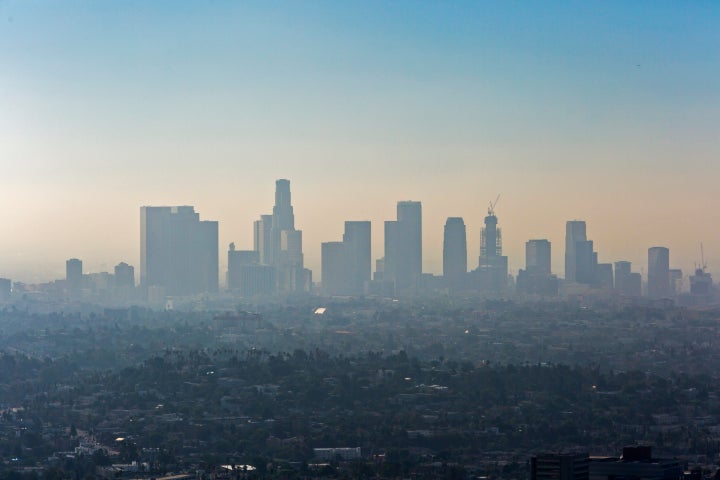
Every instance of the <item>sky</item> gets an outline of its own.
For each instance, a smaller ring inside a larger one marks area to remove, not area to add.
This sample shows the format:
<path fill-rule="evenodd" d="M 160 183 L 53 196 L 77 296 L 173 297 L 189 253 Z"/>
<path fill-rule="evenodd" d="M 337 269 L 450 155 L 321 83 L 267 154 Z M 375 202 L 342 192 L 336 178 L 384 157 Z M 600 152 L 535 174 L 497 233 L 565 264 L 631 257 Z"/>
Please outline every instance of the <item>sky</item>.
<path fill-rule="evenodd" d="M 447 217 L 462 216 L 467 226 L 469 267 L 476 268 L 482 223 L 489 203 L 501 195 L 496 211 L 511 272 L 524 267 L 524 243 L 534 237 L 552 241 L 554 272 L 563 273 L 565 221 L 583 218 L 602 262 L 632 260 L 636 272 L 646 267 L 648 246 L 669 246 L 671 265 L 689 274 L 699 260 L 702 241 L 709 270 L 720 278 L 720 5 L 719 1 L 589 1 L 585 2 L 407 1 L 70 1 L 0 0 L 0 276 L 33 283 L 63 277 L 66 258 L 82 258 L 86 272 L 107 271 L 122 260 L 139 267 L 139 208 L 144 205 L 194 205 L 202 218 L 220 221 L 221 272 L 229 242 L 252 249 L 252 220 L 271 212 L 276 178 L 290 179 L 297 227 L 302 229 L 306 264 L 320 278 L 320 242 L 341 240 L 344 220 L 372 220 L 374 259 L 383 256 L 383 221 L 394 219 L 398 200 L 421 200 L 423 208 L 424 271 L 441 274 L 443 226 Z"/>

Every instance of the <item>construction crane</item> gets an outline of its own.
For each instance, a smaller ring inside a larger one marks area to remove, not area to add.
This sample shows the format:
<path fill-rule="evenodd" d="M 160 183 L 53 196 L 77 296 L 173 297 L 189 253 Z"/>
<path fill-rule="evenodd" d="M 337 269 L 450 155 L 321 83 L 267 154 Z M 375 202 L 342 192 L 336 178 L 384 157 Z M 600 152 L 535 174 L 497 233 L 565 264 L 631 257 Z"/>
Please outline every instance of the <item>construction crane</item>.
<path fill-rule="evenodd" d="M 488 209 L 488 215 L 493 216 L 495 215 L 495 208 L 498 202 L 501 195 L 499 193 L 495 201 L 490 203 Z"/>

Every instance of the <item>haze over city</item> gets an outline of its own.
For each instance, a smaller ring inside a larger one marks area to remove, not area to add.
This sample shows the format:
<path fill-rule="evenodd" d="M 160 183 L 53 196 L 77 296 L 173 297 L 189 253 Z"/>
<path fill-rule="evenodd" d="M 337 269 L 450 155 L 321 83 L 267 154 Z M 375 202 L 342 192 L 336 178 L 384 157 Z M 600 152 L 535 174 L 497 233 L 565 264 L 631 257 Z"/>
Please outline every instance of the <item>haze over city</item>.
<path fill-rule="evenodd" d="M 669 246 L 672 264 L 688 273 L 699 260 L 699 243 L 703 241 L 710 273 L 720 273 L 720 217 L 716 192 L 720 163 L 720 55 L 720 8 L 715 2 L 549 3 L 523 4 L 507 2 L 393 3 L 325 2 L 113 3 L 4 1 L 0 5 L 0 197 L 3 201 L 0 274 L 21 281 L 43 281 L 61 277 L 68 257 L 82 257 L 87 272 L 108 270 L 122 259 L 139 266 L 140 205 L 194 205 L 204 219 L 219 220 L 220 259 L 230 241 L 242 249 L 252 249 L 252 223 L 273 204 L 273 182 L 280 177 L 291 179 L 297 227 L 304 232 L 305 265 L 320 276 L 320 243 L 340 238 L 345 220 L 372 220 L 373 259 L 383 256 L 383 221 L 393 219 L 399 199 L 423 202 L 423 271 L 441 273 L 443 226 L 447 217 L 462 216 L 467 226 L 469 269 L 477 266 L 481 227 L 489 203 L 502 194 L 496 210 L 511 274 L 524 266 L 525 240 L 545 237 L 553 243 L 553 273 L 561 273 L 566 220 L 584 219 L 602 261 L 631 260 L 638 271 L 647 263 L 648 246 Z"/>
<path fill-rule="evenodd" d="M 0 480 L 283 480 L 292 479 L 461 480 L 720 480 L 720 1 L 310 0 L 66 0 L 0 0 L 0 423 Z"/>

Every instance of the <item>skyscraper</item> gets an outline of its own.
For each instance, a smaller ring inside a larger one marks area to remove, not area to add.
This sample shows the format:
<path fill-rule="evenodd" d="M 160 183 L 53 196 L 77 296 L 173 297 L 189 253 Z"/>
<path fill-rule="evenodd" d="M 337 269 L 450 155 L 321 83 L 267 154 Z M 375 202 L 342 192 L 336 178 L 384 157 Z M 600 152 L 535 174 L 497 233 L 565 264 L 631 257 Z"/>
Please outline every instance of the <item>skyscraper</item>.
<path fill-rule="evenodd" d="M 630 287 L 631 262 L 627 261 L 617 261 L 614 265 L 614 289 L 623 295 L 631 296 Z"/>
<path fill-rule="evenodd" d="M 322 292 L 327 295 L 364 295 L 370 281 L 371 269 L 371 223 L 367 221 L 346 221 L 342 242 L 328 242 L 322 243 Z"/>
<path fill-rule="evenodd" d="M 73 258 L 66 261 L 66 282 L 68 293 L 73 296 L 79 295 L 82 289 L 83 279 L 83 266 L 82 261 L 76 258 Z"/>
<path fill-rule="evenodd" d="M 218 258 L 218 221 L 201 221 L 193 206 L 153 207 L 144 205 L 141 209 L 141 286 L 146 289 L 152 287 L 161 287 L 166 295 L 188 295 L 207 292 L 216 292 L 218 288 L 219 273 Z"/>
<path fill-rule="evenodd" d="M 397 205 L 397 221 L 385 221 L 385 266 L 384 279 L 394 282 L 397 293 L 399 293 L 417 289 L 422 272 L 422 214 L 421 203 L 416 201 L 400 201 Z"/>
<path fill-rule="evenodd" d="M 508 282 L 508 257 L 502 255 L 502 231 L 497 227 L 498 221 L 494 211 L 494 206 L 492 203 L 484 220 L 485 227 L 481 231 L 481 244 L 479 262 L 477 273 L 478 285 L 481 291 L 498 292 L 506 289 Z"/>
<path fill-rule="evenodd" d="M 228 290 L 240 290 L 242 287 L 242 268 L 247 266 L 259 264 L 260 255 L 258 251 L 254 250 L 249 251 L 245 250 L 236 250 L 234 242 L 229 245 L 227 261 L 228 270 L 226 280 Z"/>
<path fill-rule="evenodd" d="M 259 252 L 261 263 L 273 266 L 276 272 L 277 291 L 281 293 L 294 293 L 307 292 L 311 289 L 312 278 L 310 270 L 304 268 L 304 258 L 302 250 L 302 230 L 295 230 L 295 223 L 293 207 L 291 203 L 290 181 L 285 179 L 276 180 L 275 201 L 272 216 L 264 215 L 254 223 L 254 249 Z"/>
<path fill-rule="evenodd" d="M 526 269 L 529 273 L 551 275 L 551 243 L 545 239 L 534 239 L 526 241 Z"/>
<path fill-rule="evenodd" d="M 594 250 L 594 242 L 592 240 L 576 241 L 574 247 L 574 264 L 575 268 L 574 275 L 574 282 L 590 285 L 596 284 L 596 276 L 595 267 L 597 263 L 597 256 Z"/>
<path fill-rule="evenodd" d="M 577 281 L 576 274 L 577 274 L 576 261 L 577 257 L 576 252 L 576 244 L 579 242 L 583 242 L 587 241 L 586 232 L 586 225 L 584 221 L 575 220 L 566 222 L 565 256 L 565 280 L 569 282 L 573 282 Z"/>
<path fill-rule="evenodd" d="M 557 295 L 558 291 L 558 283 L 557 276 L 551 274 L 551 243 L 545 239 L 535 239 L 526 241 L 526 266 L 525 270 L 519 270 L 517 280 L 517 291 L 524 293 L 543 295 Z"/>
<path fill-rule="evenodd" d="M 365 293 L 367 284 L 371 279 L 371 221 L 345 221 L 343 239 L 345 260 L 346 278 L 346 287 L 349 294 L 356 295 L 361 295 Z"/>
<path fill-rule="evenodd" d="M 259 256 L 259 263 L 266 265 L 273 265 L 274 263 L 272 244 L 272 239 L 273 215 L 261 215 L 260 219 L 254 222 L 254 250 L 258 252 Z"/>
<path fill-rule="evenodd" d="M 345 256 L 345 247 L 344 242 L 326 242 L 321 244 L 321 259 L 322 293 L 326 295 L 343 295 L 346 293 Z"/>
<path fill-rule="evenodd" d="M 670 296 L 671 292 L 670 286 L 669 249 L 665 247 L 651 247 L 648 251 L 648 297 L 655 299 L 666 298 Z"/>
<path fill-rule="evenodd" d="M 467 250 L 466 227 L 462 218 L 458 217 L 449 217 L 446 221 L 444 228 L 443 257 L 443 275 L 447 286 L 452 290 L 460 290 L 465 286 L 467 274 Z"/>
<path fill-rule="evenodd" d="M 134 288 L 135 284 L 135 278 L 134 267 L 124 262 L 122 262 L 114 267 L 114 271 L 115 285 L 118 288 Z"/>

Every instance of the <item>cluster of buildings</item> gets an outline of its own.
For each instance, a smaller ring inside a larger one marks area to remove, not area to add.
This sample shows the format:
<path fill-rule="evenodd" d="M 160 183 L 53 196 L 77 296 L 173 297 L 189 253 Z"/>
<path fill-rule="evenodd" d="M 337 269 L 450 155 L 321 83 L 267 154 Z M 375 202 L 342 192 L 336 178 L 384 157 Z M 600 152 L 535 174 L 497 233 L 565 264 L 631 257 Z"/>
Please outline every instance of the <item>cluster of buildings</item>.
<path fill-rule="evenodd" d="M 530 469 L 530 480 L 609 480 L 620 479 L 675 480 L 702 480 L 703 476 L 700 470 L 685 471 L 685 465 L 676 459 L 653 457 L 651 446 L 629 446 L 623 448 L 623 453 L 621 457 L 600 457 L 590 456 L 586 453 L 549 453 L 531 456 Z"/>
<path fill-rule="evenodd" d="M 508 274 L 508 258 L 502 253 L 502 234 L 495 211 L 496 201 L 490 204 L 481 234 L 481 246 L 476 269 L 469 270 L 466 225 L 461 217 L 448 217 L 444 227 L 442 277 L 422 272 L 422 204 L 416 200 L 397 202 L 397 219 L 384 222 L 384 255 L 376 261 L 373 275 L 371 248 L 371 221 L 346 221 L 342 240 L 321 243 L 322 283 L 314 287 L 311 271 L 304 266 L 302 230 L 296 229 L 289 180 L 276 180 L 275 201 L 271 214 L 262 215 L 253 225 L 253 250 L 237 250 L 231 242 L 227 256 L 226 286 L 229 293 L 243 297 L 305 294 L 314 292 L 330 296 L 358 296 L 372 294 L 394 297 L 438 290 L 454 293 L 477 292 L 487 295 L 507 295 L 514 291 L 523 294 L 549 296 L 596 291 L 614 292 L 629 297 L 646 296 L 651 299 L 676 299 L 681 293 L 682 271 L 670 268 L 669 250 L 663 246 L 648 249 L 647 285 L 643 285 L 641 273 L 633 272 L 631 262 L 600 263 L 584 221 L 573 220 L 566 223 L 564 280 L 560 281 L 551 269 L 552 247 L 548 239 L 531 239 L 526 242 L 525 268 L 514 278 Z M 159 304 L 168 298 L 217 293 L 219 289 L 218 221 L 201 220 L 193 206 L 145 206 L 141 208 L 140 283 L 136 292 L 133 267 L 121 262 L 113 273 L 83 275 L 81 260 L 68 259 L 66 278 L 60 289 L 70 298 L 87 297 L 87 291 L 98 292 L 111 299 L 130 300 L 143 299 Z M 707 304 L 715 293 L 712 280 L 702 264 L 690 278 L 690 293 L 678 298 L 683 304 Z M 10 296 L 11 281 L 0 278 L 0 302 Z"/>

